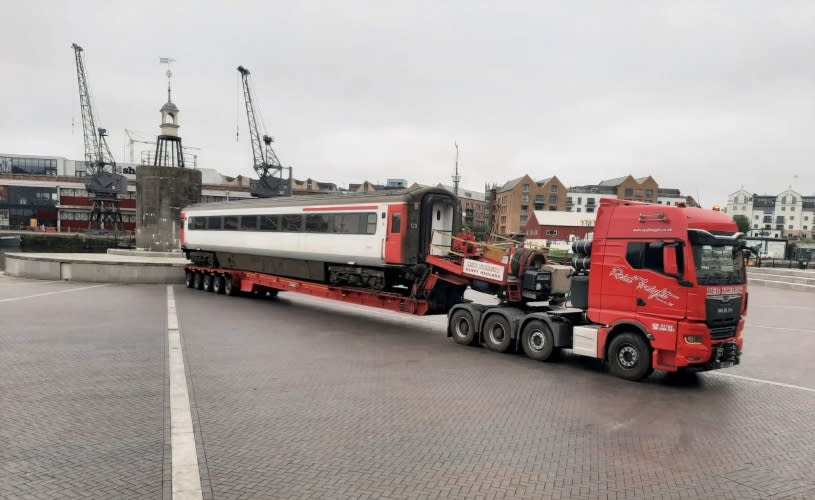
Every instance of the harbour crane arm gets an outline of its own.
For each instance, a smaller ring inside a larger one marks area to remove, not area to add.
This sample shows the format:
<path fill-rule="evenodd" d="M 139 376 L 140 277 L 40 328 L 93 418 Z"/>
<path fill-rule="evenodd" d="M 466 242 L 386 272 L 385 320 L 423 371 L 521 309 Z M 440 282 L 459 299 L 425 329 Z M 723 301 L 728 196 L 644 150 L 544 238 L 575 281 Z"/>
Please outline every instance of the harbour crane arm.
<path fill-rule="evenodd" d="M 251 139 L 253 155 L 253 167 L 259 178 L 258 182 L 251 194 L 258 197 L 283 196 L 290 194 L 290 178 L 286 180 L 282 179 L 282 172 L 284 168 L 281 164 L 271 145 L 273 138 L 268 135 L 261 135 L 259 131 L 256 118 L 255 101 L 250 83 L 250 71 L 242 65 L 237 68 L 240 73 L 247 115 L 249 134 Z"/>

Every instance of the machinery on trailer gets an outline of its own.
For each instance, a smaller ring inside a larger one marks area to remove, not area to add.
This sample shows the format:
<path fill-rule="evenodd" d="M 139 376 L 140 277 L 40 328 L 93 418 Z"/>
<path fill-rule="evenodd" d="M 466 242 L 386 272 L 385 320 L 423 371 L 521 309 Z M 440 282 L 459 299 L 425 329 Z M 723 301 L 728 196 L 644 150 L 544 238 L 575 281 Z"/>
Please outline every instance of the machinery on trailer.
<path fill-rule="evenodd" d="M 546 252 L 513 245 L 487 245 L 456 236 L 456 204 L 450 193 L 429 187 L 394 192 L 338 197 L 296 197 L 189 206 L 182 213 L 182 249 L 194 263 L 186 268 L 188 286 L 220 293 L 275 294 L 288 291 L 419 315 L 447 313 L 448 335 L 461 345 L 482 345 L 495 352 L 521 350 L 532 359 L 548 361 L 563 347 L 576 354 L 606 360 L 613 374 L 632 381 L 647 377 L 653 371 L 710 370 L 739 364 L 747 300 L 743 236 L 730 216 L 717 211 L 603 199 L 600 204 L 593 240 L 575 242 L 572 266 L 547 263 Z M 500 305 L 485 305 L 463 299 L 467 287 L 499 297 Z"/>

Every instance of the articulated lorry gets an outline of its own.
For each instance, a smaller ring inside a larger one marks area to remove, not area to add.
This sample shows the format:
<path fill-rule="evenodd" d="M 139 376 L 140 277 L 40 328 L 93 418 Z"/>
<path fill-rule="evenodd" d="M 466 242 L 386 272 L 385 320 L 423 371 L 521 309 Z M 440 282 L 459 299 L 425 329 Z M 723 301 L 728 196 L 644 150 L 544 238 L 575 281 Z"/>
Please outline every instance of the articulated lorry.
<path fill-rule="evenodd" d="M 495 352 L 521 351 L 534 360 L 550 361 L 560 349 L 569 349 L 575 354 L 604 360 L 613 374 L 628 380 L 641 380 L 656 370 L 667 372 L 712 370 L 739 364 L 747 296 L 744 256 L 744 237 L 731 217 L 719 211 L 606 199 L 601 200 L 592 240 L 574 242 L 571 266 L 550 263 L 544 251 L 509 245 L 487 245 L 456 236 L 457 204 L 451 194 L 435 189 L 415 189 L 384 194 L 334 197 L 298 197 L 193 205 L 182 210 L 182 249 L 193 263 L 186 268 L 187 286 L 228 295 L 291 292 L 418 315 L 448 314 L 447 334 L 458 344 L 483 346 Z M 463 297 L 468 287 L 499 298 L 497 305 L 479 304 Z"/>

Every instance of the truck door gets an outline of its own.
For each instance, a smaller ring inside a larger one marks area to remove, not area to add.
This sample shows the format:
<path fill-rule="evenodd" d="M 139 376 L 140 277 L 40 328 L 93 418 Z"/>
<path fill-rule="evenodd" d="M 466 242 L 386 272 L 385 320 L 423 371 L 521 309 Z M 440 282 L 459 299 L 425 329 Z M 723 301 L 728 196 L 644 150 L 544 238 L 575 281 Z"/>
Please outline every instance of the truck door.
<path fill-rule="evenodd" d="M 393 204 L 388 206 L 388 216 L 385 252 L 385 262 L 388 264 L 401 264 L 405 263 L 403 240 L 403 234 L 406 230 L 407 218 L 407 207 L 403 204 Z"/>
<path fill-rule="evenodd" d="M 666 332 L 676 332 L 676 322 L 686 316 L 687 289 L 679 285 L 679 278 L 666 274 L 665 251 L 665 242 L 654 240 L 615 240 L 609 247 L 618 247 L 618 257 L 604 267 L 602 298 L 603 322 L 612 323 L 625 319 L 638 321 L 649 330 L 662 328 Z M 680 246 L 675 253 L 680 274 L 684 272 L 684 254 Z"/>

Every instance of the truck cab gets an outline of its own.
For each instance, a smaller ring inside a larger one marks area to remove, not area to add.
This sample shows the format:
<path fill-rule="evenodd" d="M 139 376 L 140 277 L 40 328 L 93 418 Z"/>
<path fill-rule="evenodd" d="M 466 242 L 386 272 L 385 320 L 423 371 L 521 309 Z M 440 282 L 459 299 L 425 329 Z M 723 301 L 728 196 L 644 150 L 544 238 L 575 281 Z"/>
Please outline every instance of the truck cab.
<path fill-rule="evenodd" d="M 707 370 L 738 364 L 742 346 L 742 334 L 747 303 L 746 274 L 742 252 L 745 237 L 728 214 L 710 210 L 603 199 L 598 213 L 591 253 L 587 316 L 590 322 L 597 325 L 597 358 L 607 358 L 613 371 L 626 378 L 641 378 L 654 369 L 671 372 L 684 369 Z M 650 363 L 644 363 L 641 356 L 650 356 Z"/>

